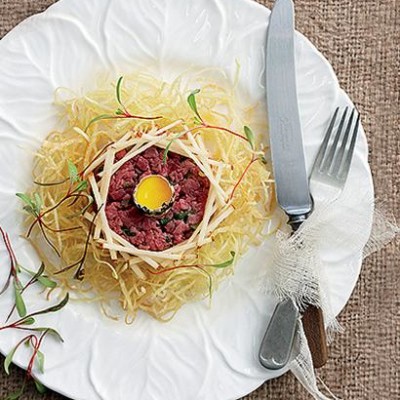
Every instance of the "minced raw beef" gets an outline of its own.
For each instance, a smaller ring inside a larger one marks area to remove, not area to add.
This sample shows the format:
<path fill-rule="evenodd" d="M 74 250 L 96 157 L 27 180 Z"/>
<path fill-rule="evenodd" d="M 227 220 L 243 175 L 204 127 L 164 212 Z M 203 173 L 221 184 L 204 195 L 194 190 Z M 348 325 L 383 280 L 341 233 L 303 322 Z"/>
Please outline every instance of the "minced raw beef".
<path fill-rule="evenodd" d="M 191 159 L 169 151 L 167 162 L 163 164 L 163 149 L 153 146 L 124 164 L 115 172 L 111 179 L 106 208 L 106 213 L 110 228 L 139 249 L 158 251 L 167 249 L 188 239 L 201 221 L 203 217 L 210 185 L 209 181 Z M 170 209 L 163 214 L 155 216 L 146 214 L 135 205 L 133 199 L 133 192 L 140 179 L 151 174 L 159 174 L 166 178 L 174 188 L 175 192 L 174 201 Z M 127 152 L 122 151 L 117 154 L 117 159 L 121 159 Z"/>

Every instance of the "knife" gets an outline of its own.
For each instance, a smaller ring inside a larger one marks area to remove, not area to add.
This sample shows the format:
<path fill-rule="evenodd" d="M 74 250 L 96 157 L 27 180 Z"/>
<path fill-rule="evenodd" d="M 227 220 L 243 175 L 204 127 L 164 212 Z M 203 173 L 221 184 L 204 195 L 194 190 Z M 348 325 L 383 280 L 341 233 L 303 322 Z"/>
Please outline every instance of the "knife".
<path fill-rule="evenodd" d="M 296 82 L 294 44 L 294 5 L 292 0 L 277 0 L 271 14 L 268 29 L 266 51 L 266 88 L 270 141 L 273 169 L 275 178 L 277 199 L 280 206 L 286 213 L 293 231 L 296 231 L 312 211 L 313 206 L 309 188 L 309 182 L 306 170 L 301 127 L 299 114 Z M 266 368 L 274 370 L 283 368 L 289 361 L 300 315 L 297 307 L 292 300 L 288 299 L 278 304 L 274 312 L 261 345 L 259 356 L 260 363 Z"/>

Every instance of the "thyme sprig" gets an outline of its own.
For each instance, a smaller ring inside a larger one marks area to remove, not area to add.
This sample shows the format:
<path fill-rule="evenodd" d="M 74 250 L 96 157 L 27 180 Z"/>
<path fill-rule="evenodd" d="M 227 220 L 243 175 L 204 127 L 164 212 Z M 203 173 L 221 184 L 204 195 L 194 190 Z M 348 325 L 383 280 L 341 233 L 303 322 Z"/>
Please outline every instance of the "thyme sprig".
<path fill-rule="evenodd" d="M 116 99 L 119 107 L 117 109 L 113 114 L 102 114 L 95 117 L 91 120 L 89 122 L 84 130 L 86 133 L 90 126 L 97 122 L 102 120 L 123 119 L 153 120 L 162 119 L 162 116 L 143 116 L 135 115 L 130 113 L 125 105 L 122 100 L 122 83 L 124 78 L 122 75 L 118 80 L 116 86 Z"/>

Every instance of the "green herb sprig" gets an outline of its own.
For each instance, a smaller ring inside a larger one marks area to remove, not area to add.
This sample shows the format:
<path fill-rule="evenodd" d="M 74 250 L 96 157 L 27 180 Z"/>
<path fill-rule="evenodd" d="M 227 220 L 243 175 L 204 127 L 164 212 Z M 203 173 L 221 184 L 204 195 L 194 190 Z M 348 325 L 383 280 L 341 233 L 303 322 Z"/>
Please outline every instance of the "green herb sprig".
<path fill-rule="evenodd" d="M 86 132 L 88 131 L 89 127 L 97 122 L 102 120 L 125 119 L 151 120 L 155 120 L 164 118 L 161 116 L 144 116 L 134 115 L 129 112 L 127 108 L 124 104 L 122 100 L 122 91 L 123 75 L 118 80 L 116 86 L 116 99 L 119 106 L 113 114 L 105 114 L 99 115 L 90 120 L 84 130 Z"/>

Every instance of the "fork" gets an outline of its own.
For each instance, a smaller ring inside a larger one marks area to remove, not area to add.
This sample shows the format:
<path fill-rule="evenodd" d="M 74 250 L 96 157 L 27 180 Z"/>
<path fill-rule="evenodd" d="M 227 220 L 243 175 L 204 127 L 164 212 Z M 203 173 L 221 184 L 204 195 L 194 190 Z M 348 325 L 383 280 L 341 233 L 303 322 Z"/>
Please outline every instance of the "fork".
<path fill-rule="evenodd" d="M 339 197 L 346 183 L 354 153 L 360 122 L 360 115 L 354 108 L 347 119 L 349 109 L 346 107 L 343 112 L 338 127 L 335 126 L 338 118 L 340 109 L 336 108 L 314 163 L 310 178 L 310 189 L 315 204 L 328 198 L 334 200 Z M 274 370 L 283 368 L 289 361 L 294 340 L 299 312 L 292 299 L 288 299 L 278 304 L 271 319 L 261 345 L 259 356 L 260 363 L 266 368 Z M 309 305 L 303 314 L 302 318 L 304 330 L 309 346 L 315 368 L 321 368 L 327 361 L 328 355 L 325 328 L 322 310 L 316 306 Z M 356 122 L 353 121 L 357 113 Z"/>
<path fill-rule="evenodd" d="M 339 197 L 345 185 L 349 172 L 354 153 L 360 122 L 360 114 L 353 109 L 347 121 L 348 108 L 346 107 L 343 112 L 337 129 L 334 130 L 335 124 L 339 114 L 339 108 L 336 109 L 329 126 L 326 134 L 316 158 L 310 177 L 310 189 L 315 204 L 328 198 L 333 201 Z M 303 315 L 303 325 L 310 349 L 313 360 L 314 368 L 320 368 L 327 362 L 328 354 L 323 316 L 321 308 L 309 305 Z M 357 112 L 357 117 L 355 123 L 352 123 Z"/>

